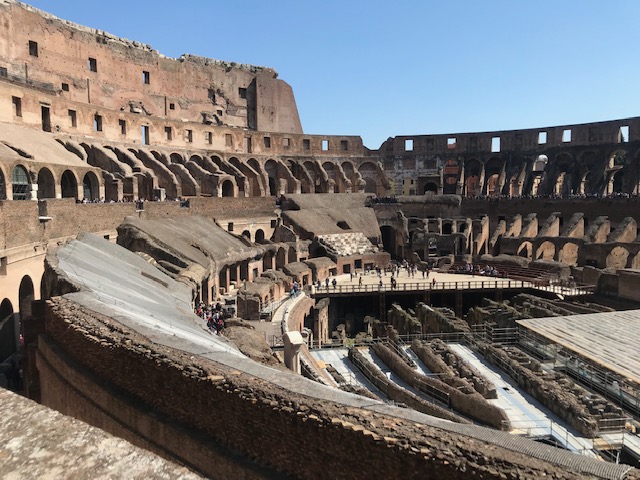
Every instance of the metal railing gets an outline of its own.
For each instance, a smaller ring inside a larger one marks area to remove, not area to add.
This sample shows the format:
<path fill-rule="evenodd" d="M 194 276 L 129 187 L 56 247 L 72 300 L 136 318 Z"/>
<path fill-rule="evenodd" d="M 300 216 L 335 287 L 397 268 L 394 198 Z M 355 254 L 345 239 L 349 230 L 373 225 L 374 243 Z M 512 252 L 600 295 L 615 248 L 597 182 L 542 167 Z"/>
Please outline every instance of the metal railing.
<path fill-rule="evenodd" d="M 591 285 L 567 285 L 544 282 L 502 279 L 498 280 L 488 280 L 445 282 L 399 282 L 392 286 L 390 283 L 377 284 L 322 286 L 311 286 L 311 295 L 333 295 L 363 293 L 394 293 L 436 291 L 465 290 L 506 289 L 535 289 L 568 296 L 584 295 L 593 293 L 595 287 Z"/>

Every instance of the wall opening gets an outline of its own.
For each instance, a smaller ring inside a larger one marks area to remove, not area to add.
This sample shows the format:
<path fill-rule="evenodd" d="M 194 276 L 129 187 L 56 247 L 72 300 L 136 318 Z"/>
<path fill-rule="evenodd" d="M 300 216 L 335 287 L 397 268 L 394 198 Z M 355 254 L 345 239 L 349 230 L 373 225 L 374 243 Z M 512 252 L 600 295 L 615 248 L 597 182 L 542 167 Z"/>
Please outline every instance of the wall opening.
<path fill-rule="evenodd" d="M 407 139 L 406 138 L 404 148 L 405 146 L 405 151 L 413 151 L 414 147 L 414 143 L 413 139 Z"/>
<path fill-rule="evenodd" d="M 120 134 L 122 135 L 126 135 L 127 132 L 126 121 L 122 119 L 120 119 L 119 122 Z"/>
<path fill-rule="evenodd" d="M 144 124 L 141 128 L 141 139 L 143 144 L 145 145 L 149 145 L 150 141 L 149 126 L 145 125 Z"/>
<path fill-rule="evenodd" d="M 547 143 L 547 132 L 545 131 L 541 131 L 543 132 L 539 132 L 538 137 L 538 144 L 542 145 Z"/>
<path fill-rule="evenodd" d="M 629 142 L 629 126 L 621 126 L 619 130 L 618 139 L 618 143 L 625 143 Z"/>
<path fill-rule="evenodd" d="M 95 58 L 89 57 L 88 60 L 88 68 L 90 72 L 96 72 L 98 71 L 97 66 L 97 61 Z"/>
<path fill-rule="evenodd" d="M 98 114 L 95 114 L 94 116 L 93 129 L 94 131 L 99 132 L 103 130 L 102 116 Z"/>
<path fill-rule="evenodd" d="M 30 40 L 28 45 L 29 49 L 29 55 L 31 56 L 38 57 L 39 55 L 38 47 L 38 43 L 34 41 Z"/>
<path fill-rule="evenodd" d="M 322 140 L 321 147 L 322 151 L 328 151 L 329 149 L 329 141 L 325 139 L 326 140 Z"/>
<path fill-rule="evenodd" d="M 14 116 L 21 117 L 22 117 L 22 100 L 20 97 L 12 96 L 12 100 L 13 112 Z"/>
<path fill-rule="evenodd" d="M 564 143 L 568 143 L 572 141 L 572 133 L 571 129 L 565 129 L 564 131 L 563 129 L 562 140 Z"/>
<path fill-rule="evenodd" d="M 491 152 L 496 153 L 501 151 L 501 141 L 500 137 L 492 137 L 491 142 Z"/>
<path fill-rule="evenodd" d="M 68 110 L 68 115 L 70 127 L 75 128 L 77 127 L 77 112 L 74 110 L 70 110 L 72 109 Z"/>
<path fill-rule="evenodd" d="M 41 106 L 42 129 L 42 130 L 46 132 L 51 132 L 51 127 L 50 108 L 47 106 Z"/>

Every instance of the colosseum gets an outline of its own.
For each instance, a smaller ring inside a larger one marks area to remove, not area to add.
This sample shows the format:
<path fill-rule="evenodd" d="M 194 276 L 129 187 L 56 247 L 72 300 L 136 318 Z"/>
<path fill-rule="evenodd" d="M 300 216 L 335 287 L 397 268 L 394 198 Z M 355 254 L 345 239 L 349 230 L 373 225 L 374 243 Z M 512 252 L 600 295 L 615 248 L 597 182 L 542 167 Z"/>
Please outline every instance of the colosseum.
<path fill-rule="evenodd" d="M 146 45 L 67 21 L 14 0 L 0 0 L 0 222 L 0 347 L 1 373 L 0 474 L 5 478 L 377 478 L 640 479 L 640 359 L 640 233 L 636 210 L 640 205 L 640 117 L 523 130 L 391 137 L 375 150 L 364 147 L 361 137 L 307 134 L 302 129 L 293 90 L 274 69 L 188 55 L 171 59 Z"/>

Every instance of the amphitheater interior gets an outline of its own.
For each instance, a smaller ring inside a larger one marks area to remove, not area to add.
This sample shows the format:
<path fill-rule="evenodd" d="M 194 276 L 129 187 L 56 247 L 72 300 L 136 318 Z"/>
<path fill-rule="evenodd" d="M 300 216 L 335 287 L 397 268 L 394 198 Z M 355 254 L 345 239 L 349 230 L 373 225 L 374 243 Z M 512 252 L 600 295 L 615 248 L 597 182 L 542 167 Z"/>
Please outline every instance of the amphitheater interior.
<path fill-rule="evenodd" d="M 390 137 L 375 151 L 364 146 L 361 137 L 304 133 L 292 89 L 274 69 L 189 55 L 171 59 L 147 45 L 67 21 L 14 0 L 0 0 L 0 181 L 0 410 L 0 474 L 5 478 L 435 478 L 579 478 L 640 479 L 640 367 L 637 340 L 640 336 L 640 200 L 640 117 L 522 130 Z"/>

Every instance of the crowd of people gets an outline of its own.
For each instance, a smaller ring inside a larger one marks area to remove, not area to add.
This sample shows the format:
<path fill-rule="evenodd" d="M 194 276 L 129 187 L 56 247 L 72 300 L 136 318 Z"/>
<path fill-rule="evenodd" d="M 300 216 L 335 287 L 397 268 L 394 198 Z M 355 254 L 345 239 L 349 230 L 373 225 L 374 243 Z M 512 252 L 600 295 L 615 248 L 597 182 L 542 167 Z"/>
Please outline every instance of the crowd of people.
<path fill-rule="evenodd" d="M 485 276 L 503 278 L 507 278 L 507 272 L 501 271 L 494 267 L 489 265 L 481 265 L 477 264 L 467 263 L 468 264 L 454 266 L 452 273 Z"/>
<path fill-rule="evenodd" d="M 220 302 L 212 303 L 208 305 L 201 301 L 196 307 L 195 312 L 206 324 L 208 329 L 214 334 L 219 335 L 223 335 L 225 326 L 226 313 Z"/>

